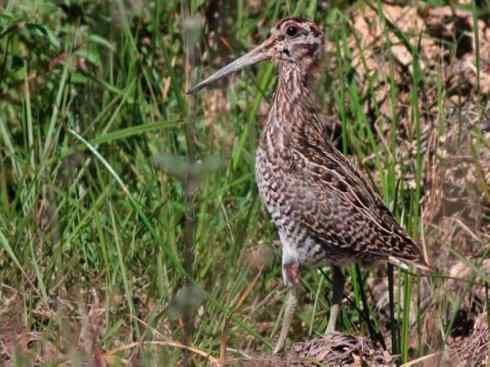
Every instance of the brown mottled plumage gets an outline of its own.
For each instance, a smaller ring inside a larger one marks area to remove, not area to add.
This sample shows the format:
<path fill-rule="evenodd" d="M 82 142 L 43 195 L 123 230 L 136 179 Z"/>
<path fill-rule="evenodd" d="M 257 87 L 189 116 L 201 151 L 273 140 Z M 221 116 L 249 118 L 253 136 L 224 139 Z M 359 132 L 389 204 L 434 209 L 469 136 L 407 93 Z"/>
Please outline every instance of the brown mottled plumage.
<path fill-rule="evenodd" d="M 210 83 L 246 66 L 268 59 L 277 65 L 279 70 L 279 79 L 272 106 L 261 138 L 256 157 L 256 177 L 260 195 L 277 227 L 283 248 L 283 278 L 289 289 L 288 300 L 280 337 L 275 352 L 281 350 L 284 345 L 296 302 L 296 289 L 299 284 L 300 267 L 333 265 L 333 302 L 327 332 L 334 331 L 344 286 L 344 278 L 339 266 L 355 262 L 367 264 L 380 260 L 387 260 L 397 265 L 412 264 L 421 269 L 427 269 L 428 265 L 418 244 L 409 238 L 405 231 L 394 219 L 380 197 L 363 176 L 327 139 L 329 127 L 320 117 L 312 88 L 318 71 L 323 51 L 324 35 L 314 23 L 295 17 L 282 19 L 274 28 L 269 38 L 250 52 L 224 67 L 190 90 L 191 93 L 204 87 Z"/>

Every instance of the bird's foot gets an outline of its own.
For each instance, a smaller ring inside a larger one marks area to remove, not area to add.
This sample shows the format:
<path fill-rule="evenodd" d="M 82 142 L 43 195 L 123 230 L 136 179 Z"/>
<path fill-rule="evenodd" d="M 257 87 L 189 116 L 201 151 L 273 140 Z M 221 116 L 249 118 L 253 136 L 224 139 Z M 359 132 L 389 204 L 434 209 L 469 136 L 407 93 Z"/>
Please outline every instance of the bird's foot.
<path fill-rule="evenodd" d="M 324 335 L 326 336 L 328 335 L 335 334 L 336 332 L 335 328 L 330 327 L 330 325 L 328 325 Z"/>

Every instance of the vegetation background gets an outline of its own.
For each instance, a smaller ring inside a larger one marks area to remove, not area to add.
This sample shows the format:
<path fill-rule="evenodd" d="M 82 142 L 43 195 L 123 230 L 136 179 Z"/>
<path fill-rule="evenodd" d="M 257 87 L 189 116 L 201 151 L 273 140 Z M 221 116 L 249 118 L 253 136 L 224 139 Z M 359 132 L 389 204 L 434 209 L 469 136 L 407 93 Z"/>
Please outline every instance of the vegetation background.
<path fill-rule="evenodd" d="M 274 67 L 265 63 L 228 79 L 193 98 L 184 94 L 188 86 L 264 39 L 275 21 L 287 15 L 299 15 L 313 19 L 326 30 L 328 56 L 319 90 L 326 117 L 335 125 L 335 144 L 368 171 L 386 202 L 410 233 L 422 242 L 438 273 L 425 280 L 396 271 L 394 288 L 396 324 L 390 318 L 385 267 L 349 270 L 349 299 L 343 308 L 340 330 L 355 335 L 372 336 L 362 316 L 362 296 L 367 295 L 371 321 L 399 362 L 408 365 L 485 365 L 488 361 L 488 325 L 487 320 L 490 236 L 490 121 L 487 115 L 490 86 L 490 9 L 486 1 L 460 3 L 442 0 L 387 2 L 375 1 L 147 0 L 0 1 L 0 6 L 0 363 L 15 366 L 218 365 L 225 362 L 279 365 L 282 357 L 268 356 L 277 334 L 285 292 L 280 275 L 280 247 L 273 227 L 257 196 L 254 174 L 254 151 L 275 85 Z M 329 304 L 328 270 L 305 272 L 303 301 L 291 334 L 292 341 L 308 341 L 325 331 Z M 308 347 L 297 345 L 288 358 Z"/>

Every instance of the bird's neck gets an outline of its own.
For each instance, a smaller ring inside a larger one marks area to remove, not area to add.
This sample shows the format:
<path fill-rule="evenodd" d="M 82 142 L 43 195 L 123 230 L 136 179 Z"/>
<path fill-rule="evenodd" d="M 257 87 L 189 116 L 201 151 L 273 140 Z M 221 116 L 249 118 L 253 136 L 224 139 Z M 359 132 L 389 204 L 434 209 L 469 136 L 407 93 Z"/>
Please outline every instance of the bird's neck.
<path fill-rule="evenodd" d="M 279 64 L 278 84 L 275 95 L 275 103 L 279 98 L 278 102 L 285 101 L 292 103 L 300 103 L 304 104 L 307 103 L 311 96 L 311 87 L 313 82 L 314 76 L 309 74 L 304 70 L 293 64 Z"/>
<path fill-rule="evenodd" d="M 312 85 L 314 81 L 314 74 L 309 74 L 294 66 L 286 65 L 280 65 L 278 85 L 274 97 L 274 101 L 269 114 L 265 128 L 262 135 L 261 144 L 263 147 L 267 146 L 276 150 L 286 152 L 295 146 L 314 143 L 316 139 L 322 139 L 323 131 L 322 123 L 318 116 L 315 94 L 312 90 Z"/>

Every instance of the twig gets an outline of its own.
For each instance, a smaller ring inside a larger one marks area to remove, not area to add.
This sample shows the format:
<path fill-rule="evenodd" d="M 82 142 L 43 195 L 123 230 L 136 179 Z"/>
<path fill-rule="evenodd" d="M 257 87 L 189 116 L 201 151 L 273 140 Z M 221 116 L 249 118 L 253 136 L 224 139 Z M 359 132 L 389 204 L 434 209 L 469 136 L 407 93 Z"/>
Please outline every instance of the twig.
<path fill-rule="evenodd" d="M 441 352 L 437 352 L 430 354 L 416 359 L 409 362 L 405 363 L 399 367 L 410 367 L 427 360 L 437 357 L 441 355 Z"/>
<path fill-rule="evenodd" d="M 214 366 L 220 366 L 219 360 L 213 357 L 208 353 L 195 347 L 188 346 L 176 341 L 143 341 L 139 342 L 134 342 L 108 351 L 103 354 L 104 360 L 116 354 L 138 347 L 146 346 L 147 345 L 152 346 L 150 345 L 165 347 L 173 347 L 185 350 L 193 353 L 208 359 L 210 363 Z"/>

